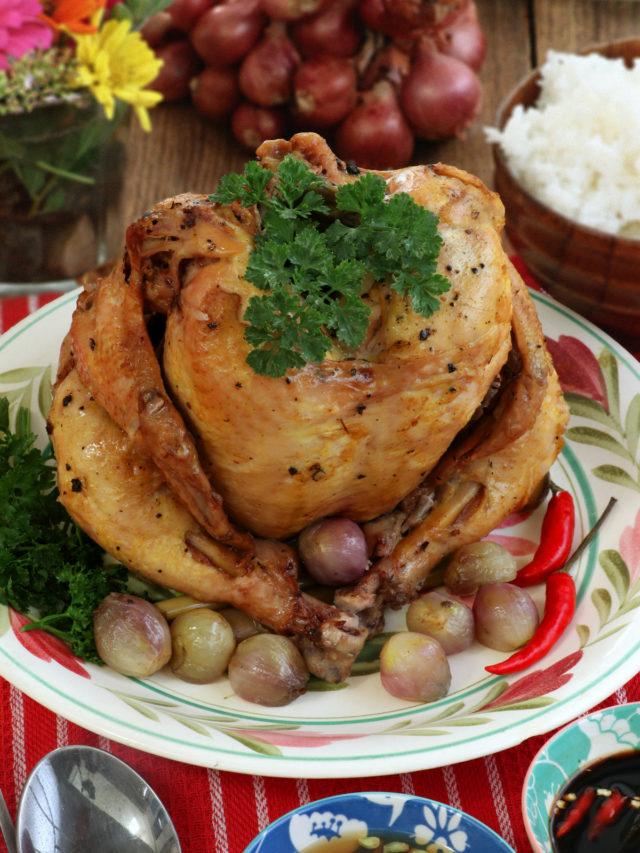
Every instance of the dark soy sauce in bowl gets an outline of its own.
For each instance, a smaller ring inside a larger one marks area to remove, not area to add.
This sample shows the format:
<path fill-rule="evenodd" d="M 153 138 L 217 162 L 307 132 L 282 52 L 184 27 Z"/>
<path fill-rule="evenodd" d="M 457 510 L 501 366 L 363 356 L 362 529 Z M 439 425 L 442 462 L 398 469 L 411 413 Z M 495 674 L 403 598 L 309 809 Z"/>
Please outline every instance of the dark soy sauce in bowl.
<path fill-rule="evenodd" d="M 631 853 L 640 851 L 640 751 L 622 752 L 593 763 L 575 775 L 560 792 L 554 804 L 550 820 L 550 833 L 554 853 Z M 567 821 L 575 824 L 567 830 Z"/>

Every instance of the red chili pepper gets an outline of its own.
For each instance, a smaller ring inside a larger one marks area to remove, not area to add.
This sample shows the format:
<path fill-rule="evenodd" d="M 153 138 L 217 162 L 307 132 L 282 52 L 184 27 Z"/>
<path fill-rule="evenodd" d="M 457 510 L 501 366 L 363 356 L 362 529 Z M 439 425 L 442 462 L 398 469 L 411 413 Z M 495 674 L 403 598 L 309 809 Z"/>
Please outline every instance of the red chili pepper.
<path fill-rule="evenodd" d="M 577 825 L 586 815 L 595 799 L 596 793 L 594 788 L 590 786 L 582 791 L 567 813 L 564 819 L 559 825 L 555 832 L 557 837 L 562 837 Z"/>
<path fill-rule="evenodd" d="M 557 641 L 571 621 L 576 607 L 576 593 L 574 580 L 567 572 L 557 571 L 549 576 L 546 582 L 546 596 L 543 617 L 531 639 L 519 650 L 502 662 L 484 668 L 488 671 L 495 674 L 506 674 L 516 672 L 527 668 L 545 656 Z"/>
<path fill-rule="evenodd" d="M 528 586 L 542 582 L 554 571 L 562 568 L 570 555 L 575 525 L 575 509 L 573 499 L 570 493 L 566 491 L 560 490 L 553 494 L 544 517 L 541 529 L 540 543 L 531 562 L 519 570 L 514 581 L 518 586 Z"/>
<path fill-rule="evenodd" d="M 614 788 L 611 794 L 601 805 L 591 821 L 588 832 L 588 837 L 590 841 L 595 840 L 601 832 L 615 820 L 621 811 L 627 804 L 629 798 L 621 793 L 618 788 Z"/>

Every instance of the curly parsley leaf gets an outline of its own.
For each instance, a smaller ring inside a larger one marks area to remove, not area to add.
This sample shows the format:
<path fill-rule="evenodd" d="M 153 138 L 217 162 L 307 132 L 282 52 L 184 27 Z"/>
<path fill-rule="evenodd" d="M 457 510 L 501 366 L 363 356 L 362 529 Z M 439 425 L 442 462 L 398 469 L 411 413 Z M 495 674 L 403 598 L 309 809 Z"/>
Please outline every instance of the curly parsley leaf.
<path fill-rule="evenodd" d="M 17 413 L 15 430 L 10 429 L 9 400 L 0 396 L 0 601 L 25 614 L 38 617 L 29 627 L 41 627 L 66 641 L 74 653 L 90 661 L 99 661 L 93 638 L 93 611 L 110 591 L 125 591 L 128 573 L 121 565 L 104 570 L 102 551 L 70 518 L 59 500 L 50 446 L 42 452 L 34 446 L 36 438 L 30 429 L 30 414 L 23 407 Z"/>
<path fill-rule="evenodd" d="M 447 279 L 435 272 L 442 240 L 437 230 L 438 218 L 404 192 L 386 198 L 386 183 L 380 175 L 365 172 L 356 181 L 338 188 L 333 208 L 326 203 L 327 183 L 294 155 L 286 155 L 274 174 L 254 160 L 247 164 L 243 175 L 234 174 L 223 177 L 218 191 L 210 196 L 212 201 L 227 205 L 238 202 L 245 207 L 257 205 L 262 213 L 262 224 L 244 276 L 264 293 L 251 298 L 244 315 L 246 340 L 253 348 L 247 359 L 254 372 L 280 378 L 291 368 L 300 368 L 309 362 L 320 363 L 336 341 L 354 349 L 364 341 L 369 323 L 369 309 L 362 300 L 363 280 L 368 273 L 377 281 L 388 281 L 395 290 L 410 300 L 414 311 L 428 318 L 440 307 L 437 297 L 451 287 Z"/>

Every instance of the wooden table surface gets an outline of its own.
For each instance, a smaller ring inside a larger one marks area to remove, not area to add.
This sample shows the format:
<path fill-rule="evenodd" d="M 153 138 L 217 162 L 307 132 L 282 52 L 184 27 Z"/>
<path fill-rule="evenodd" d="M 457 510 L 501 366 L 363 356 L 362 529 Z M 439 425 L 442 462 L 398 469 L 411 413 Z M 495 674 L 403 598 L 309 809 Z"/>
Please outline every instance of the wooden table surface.
<path fill-rule="evenodd" d="M 493 123 L 498 105 L 520 78 L 545 58 L 548 49 L 574 51 L 596 43 L 640 34 L 640 2 L 636 0 L 476 0 L 482 25 L 487 37 L 487 54 L 481 74 L 484 92 L 484 103 L 480 117 L 463 138 L 439 143 L 420 143 L 415 150 L 414 162 L 447 162 L 475 173 L 491 186 L 493 178 L 490 147 L 485 140 L 483 128 Z M 201 118 L 188 102 L 162 104 L 152 112 L 153 133 L 144 134 L 133 121 L 127 130 L 127 157 L 124 187 L 117 213 L 112 219 L 109 232 L 109 249 L 115 252 L 121 243 L 124 227 L 155 201 L 184 191 L 209 192 L 214 189 L 221 174 L 240 168 L 249 155 L 235 143 L 228 128 Z"/>

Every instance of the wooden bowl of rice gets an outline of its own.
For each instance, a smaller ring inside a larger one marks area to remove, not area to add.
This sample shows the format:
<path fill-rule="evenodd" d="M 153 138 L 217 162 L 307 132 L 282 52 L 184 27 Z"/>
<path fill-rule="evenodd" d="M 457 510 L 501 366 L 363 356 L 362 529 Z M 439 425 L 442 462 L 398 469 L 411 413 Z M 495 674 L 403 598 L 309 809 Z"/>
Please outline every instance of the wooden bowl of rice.
<path fill-rule="evenodd" d="M 545 65 L 531 73 L 508 95 L 499 108 L 495 128 L 486 132 L 493 145 L 495 188 L 505 204 L 507 238 L 528 268 L 550 294 L 608 332 L 628 348 L 637 351 L 640 345 L 640 88 L 633 88 L 627 99 L 632 118 L 621 116 L 620 102 L 625 100 L 618 78 L 607 83 L 617 90 L 609 97 L 601 70 L 590 65 L 603 62 L 602 58 L 625 61 L 607 64 L 607 72 L 614 66 L 618 75 L 633 67 L 633 85 L 640 87 L 640 54 L 640 37 L 592 47 L 580 54 L 588 63 L 572 69 L 581 79 L 556 83 L 574 62 L 571 54 L 549 54 Z M 602 97 L 597 115 L 593 115 L 596 94 Z M 570 97 L 563 103 L 563 85 Z"/>

